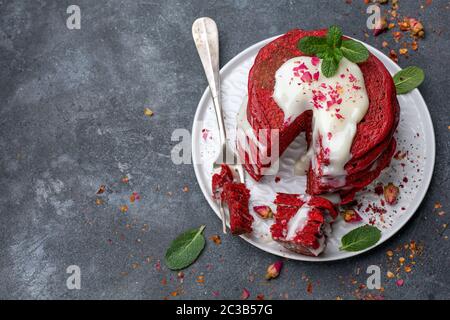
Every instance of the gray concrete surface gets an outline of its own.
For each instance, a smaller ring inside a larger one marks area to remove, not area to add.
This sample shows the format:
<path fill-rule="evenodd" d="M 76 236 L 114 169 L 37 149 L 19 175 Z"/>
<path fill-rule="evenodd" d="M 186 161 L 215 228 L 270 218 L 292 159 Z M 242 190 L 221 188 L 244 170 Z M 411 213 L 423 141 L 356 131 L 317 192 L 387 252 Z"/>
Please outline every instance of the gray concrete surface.
<path fill-rule="evenodd" d="M 169 242 L 183 230 L 205 224 L 207 238 L 220 232 L 220 222 L 209 207 L 197 184 L 192 165 L 172 165 L 169 156 L 174 143 L 169 139 L 175 128 L 191 128 L 195 108 L 207 85 L 190 34 L 191 23 L 199 16 L 213 16 L 220 28 L 222 65 L 251 44 L 295 27 L 318 28 L 334 23 L 342 26 L 347 33 L 363 40 L 366 16 L 363 0 L 347 4 L 344 0 L 328 1 L 172 1 L 129 0 L 119 1 L 0 1 L 0 298 L 73 299 L 163 299 L 198 299 L 239 298 L 243 288 L 247 288 L 253 298 L 262 293 L 266 299 L 353 299 L 370 294 L 388 299 L 449 299 L 449 242 L 443 224 L 449 221 L 449 111 L 450 91 L 448 87 L 450 54 L 448 1 L 435 0 L 423 10 L 418 7 L 426 1 L 400 1 L 400 13 L 421 17 L 428 32 L 418 51 L 408 59 L 400 59 L 401 66 L 415 64 L 424 68 L 428 78 L 421 88 L 434 122 L 437 142 L 437 158 L 434 178 L 426 198 L 413 219 L 392 239 L 369 253 L 344 261 L 318 264 L 286 261 L 282 275 L 270 283 L 263 280 L 265 268 L 277 258 L 255 248 L 239 238 L 224 235 L 221 246 L 208 240 L 206 249 L 196 263 L 185 271 L 183 281 L 165 267 L 162 259 Z M 405 285 L 398 287 L 396 281 L 383 276 L 391 268 L 386 256 L 386 250 L 401 247 L 412 240 L 422 243 L 424 248 L 411 273 L 400 272 Z M 365 270 L 371 263 L 382 267 L 384 292 L 357 289 L 366 279 Z M 75 3 L 81 7 L 81 30 L 66 29 L 66 7 Z M 67 290 L 66 285 L 66 267 L 77 264 L 81 269 L 81 290 Z M 386 35 L 378 38 L 369 37 L 366 41 L 379 48 Z M 131 205 L 129 198 L 132 192 L 138 192 L 142 198 Z M 143 115 L 144 107 L 150 107 L 155 113 L 151 119 Z M 102 183 L 108 187 L 106 193 L 97 197 L 96 192 Z M 129 211 L 121 214 L 120 205 L 128 204 Z M 129 184 L 120 180 L 129 174 Z M 443 204 L 441 209 L 434 208 L 436 202 Z M 96 198 L 105 202 L 97 206 Z M 448 211 L 440 217 L 437 212 Z"/>

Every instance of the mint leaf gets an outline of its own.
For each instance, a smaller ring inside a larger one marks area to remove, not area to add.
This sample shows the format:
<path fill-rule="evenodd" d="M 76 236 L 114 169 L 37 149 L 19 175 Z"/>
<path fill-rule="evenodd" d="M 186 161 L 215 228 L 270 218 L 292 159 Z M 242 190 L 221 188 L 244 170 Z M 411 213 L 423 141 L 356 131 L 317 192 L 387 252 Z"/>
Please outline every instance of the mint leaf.
<path fill-rule="evenodd" d="M 343 57 L 343 53 L 341 49 L 339 48 L 335 48 L 333 51 L 333 56 L 337 62 L 339 65 L 339 63 L 342 59 Z"/>
<path fill-rule="evenodd" d="M 411 91 L 416 88 L 424 81 L 425 77 L 424 71 L 420 68 L 415 66 L 410 66 L 400 71 L 394 75 L 393 79 L 397 90 L 397 94 L 405 94 Z"/>
<path fill-rule="evenodd" d="M 342 31 L 340 27 L 336 26 L 330 26 L 328 30 L 327 37 L 327 43 L 330 48 L 338 48 L 341 46 L 342 42 Z"/>
<path fill-rule="evenodd" d="M 309 55 L 313 55 L 324 51 L 328 48 L 326 39 L 321 37 L 313 37 L 309 36 L 301 39 L 300 40 L 298 44 L 298 47 L 304 54 Z"/>
<path fill-rule="evenodd" d="M 323 60 L 327 59 L 328 58 L 332 58 L 333 56 L 332 51 L 331 51 L 328 49 L 324 50 L 326 51 L 319 52 L 315 55 L 319 58 Z"/>
<path fill-rule="evenodd" d="M 203 249 L 205 245 L 205 241 L 204 237 L 202 233 L 205 227 L 204 225 L 199 228 L 190 230 L 178 236 L 171 244 L 166 253 L 165 258 L 165 262 L 169 269 L 174 270 L 178 270 L 183 269 L 187 267 L 193 263 L 198 257 Z"/>
<path fill-rule="evenodd" d="M 328 78 L 331 77 L 337 72 L 339 64 L 334 57 L 328 57 L 324 59 L 323 59 L 322 63 L 321 68 L 322 73 Z"/>
<path fill-rule="evenodd" d="M 340 250 L 348 251 L 352 252 L 361 251 L 366 249 L 376 244 L 380 240 L 381 236 L 381 232 L 378 228 L 369 225 L 365 225 L 357 228 L 351 231 L 342 237 Z"/>
<path fill-rule="evenodd" d="M 356 63 L 360 63 L 366 61 L 369 57 L 369 52 L 365 46 L 359 42 L 352 40 L 344 40 L 340 48 L 343 54 L 346 58 L 352 62 Z"/>

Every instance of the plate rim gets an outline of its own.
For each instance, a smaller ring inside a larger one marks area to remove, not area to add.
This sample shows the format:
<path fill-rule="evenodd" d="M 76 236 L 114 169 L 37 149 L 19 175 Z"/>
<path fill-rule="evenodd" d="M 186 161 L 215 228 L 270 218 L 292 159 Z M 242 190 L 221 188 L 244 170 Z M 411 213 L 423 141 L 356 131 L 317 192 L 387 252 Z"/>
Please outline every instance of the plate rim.
<path fill-rule="evenodd" d="M 411 213 L 403 222 L 399 224 L 395 231 L 391 231 L 375 245 L 358 252 L 344 252 L 341 256 L 324 258 L 299 255 L 291 256 L 290 254 L 278 251 L 276 249 L 268 248 L 245 235 L 240 235 L 240 237 L 252 245 L 263 251 L 282 257 L 298 261 L 317 262 L 337 261 L 346 259 L 360 255 L 369 251 L 379 246 L 388 240 L 400 231 L 411 219 L 416 213 L 423 201 L 428 191 L 434 174 L 436 153 L 436 143 L 434 125 L 427 105 L 419 90 L 417 88 L 407 94 L 415 94 L 420 103 L 425 106 L 424 111 L 426 117 L 425 122 L 429 122 L 431 133 L 431 140 L 430 151 L 426 155 L 432 165 L 428 175 L 424 175 L 422 183 L 427 184 L 423 190 L 423 194 L 419 194 L 419 201 L 410 209 Z M 220 218 L 220 213 L 217 205 L 209 195 L 209 191 L 207 187 L 200 178 L 200 163 L 196 163 L 195 155 L 200 153 L 194 151 L 199 148 L 199 144 L 195 142 L 200 140 L 200 130 L 198 130 L 198 121 L 202 107 L 208 98 L 209 94 L 209 86 L 204 91 L 197 106 L 193 121 L 192 132 L 192 151 L 191 156 L 197 181 L 201 189 L 203 194 L 214 213 Z M 283 35 L 277 35 L 258 42 L 248 47 L 236 55 L 220 69 L 220 77 L 222 77 L 235 62 L 254 50 L 261 47 Z M 398 72 L 403 69 L 379 50 L 371 45 L 352 37 L 348 37 L 361 43 L 365 46 L 372 52 L 389 60 Z"/>

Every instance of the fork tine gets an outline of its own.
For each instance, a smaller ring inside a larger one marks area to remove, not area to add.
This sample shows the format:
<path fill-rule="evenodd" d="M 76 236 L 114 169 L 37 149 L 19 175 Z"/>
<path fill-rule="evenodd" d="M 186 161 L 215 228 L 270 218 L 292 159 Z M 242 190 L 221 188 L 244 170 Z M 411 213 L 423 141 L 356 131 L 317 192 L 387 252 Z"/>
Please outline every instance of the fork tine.
<path fill-rule="evenodd" d="M 242 165 L 237 165 L 236 168 L 237 166 L 236 170 L 238 173 L 240 180 L 241 183 L 245 183 L 245 177 Z"/>
<path fill-rule="evenodd" d="M 223 205 L 223 203 L 220 199 L 219 204 L 219 208 L 222 220 L 223 233 L 226 234 L 227 234 L 226 225 L 226 218 L 225 211 Z"/>

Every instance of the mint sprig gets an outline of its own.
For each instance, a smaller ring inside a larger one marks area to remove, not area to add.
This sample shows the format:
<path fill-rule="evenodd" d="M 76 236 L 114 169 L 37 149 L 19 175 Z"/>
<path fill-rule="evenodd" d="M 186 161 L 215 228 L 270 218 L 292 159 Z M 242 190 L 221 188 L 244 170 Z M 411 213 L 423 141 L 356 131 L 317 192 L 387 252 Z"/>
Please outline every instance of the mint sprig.
<path fill-rule="evenodd" d="M 343 57 L 355 63 L 360 63 L 366 61 L 369 56 L 369 52 L 364 45 L 354 40 L 342 40 L 343 33 L 341 28 L 337 26 L 331 26 L 328 30 L 326 37 L 314 37 L 310 36 L 299 39 L 298 47 L 305 55 L 314 55 L 323 60 L 321 70 L 324 75 L 329 78 L 336 74 L 339 67 L 339 64 Z"/>

